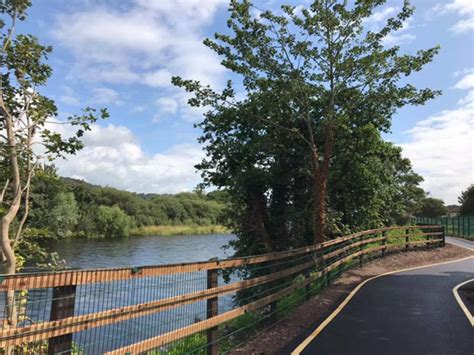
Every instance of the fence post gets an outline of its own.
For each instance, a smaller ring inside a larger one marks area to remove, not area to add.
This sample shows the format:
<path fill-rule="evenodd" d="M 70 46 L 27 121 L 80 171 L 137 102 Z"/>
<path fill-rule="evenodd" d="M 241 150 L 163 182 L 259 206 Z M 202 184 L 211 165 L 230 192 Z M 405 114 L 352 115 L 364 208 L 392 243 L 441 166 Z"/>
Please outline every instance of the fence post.
<path fill-rule="evenodd" d="M 471 236 L 471 217 L 469 216 L 467 216 L 467 237 L 470 238 Z"/>
<path fill-rule="evenodd" d="M 457 236 L 461 236 L 460 229 L 460 216 L 457 216 Z"/>
<path fill-rule="evenodd" d="M 214 327 L 207 330 L 207 355 L 218 355 L 218 346 L 217 342 L 218 336 L 218 327 Z M 211 318 L 218 315 L 218 297 L 214 297 L 207 300 L 207 319 Z M 218 269 L 211 269 L 207 271 L 207 289 L 218 287 Z"/>
<path fill-rule="evenodd" d="M 441 248 L 442 247 L 446 246 L 445 245 L 445 241 L 446 231 L 444 226 L 441 226 L 442 236 Z"/>
<path fill-rule="evenodd" d="M 74 316 L 75 301 L 76 285 L 67 285 L 69 286 L 53 287 L 52 301 L 50 315 L 50 321 L 58 320 L 69 317 Z M 72 340 L 73 334 L 70 333 L 59 336 L 50 338 L 48 342 L 48 355 L 61 354 L 68 355 L 72 353 Z"/>
<path fill-rule="evenodd" d="M 207 330 L 207 355 L 218 355 L 218 342 L 217 344 L 218 336 L 218 328 L 217 326 Z M 218 298 L 217 296 L 207 300 L 207 319 L 211 318 L 218 315 Z M 207 271 L 207 289 L 214 288 L 218 286 L 218 269 L 211 269 Z"/>
<path fill-rule="evenodd" d="M 410 232 L 409 228 L 406 228 L 405 231 L 405 251 L 408 251 L 409 249 L 409 238 L 408 236 Z"/>
<path fill-rule="evenodd" d="M 386 249 L 387 235 L 387 231 L 383 231 L 382 233 L 382 237 L 384 238 L 382 241 L 382 245 L 385 247 L 382 250 L 382 257 L 385 256 Z"/>
<path fill-rule="evenodd" d="M 311 283 L 308 283 L 305 287 L 305 299 L 307 300 L 311 299 Z M 309 279 L 311 276 L 311 272 L 309 271 L 305 277 L 305 279 Z M 314 258 L 313 256 L 313 260 L 317 260 L 317 258 Z M 315 263 L 316 267 L 317 265 L 317 261 Z M 308 254 L 311 255 L 313 254 Z"/>
<path fill-rule="evenodd" d="M 363 263 L 363 254 L 360 254 L 359 259 L 359 267 L 362 267 Z M 362 243 L 359 248 L 359 251 L 362 252 L 363 248 Z M 361 235 L 359 238 L 359 242 L 362 242 L 363 237 Z"/>

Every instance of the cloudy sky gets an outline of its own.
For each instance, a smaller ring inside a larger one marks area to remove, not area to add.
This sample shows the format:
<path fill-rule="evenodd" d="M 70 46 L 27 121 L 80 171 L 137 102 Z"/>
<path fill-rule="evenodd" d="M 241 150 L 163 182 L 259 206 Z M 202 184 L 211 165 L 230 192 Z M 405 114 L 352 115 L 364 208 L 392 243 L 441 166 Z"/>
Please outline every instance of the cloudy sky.
<path fill-rule="evenodd" d="M 57 163 L 60 174 L 83 179 L 93 183 L 142 192 L 172 193 L 191 189 L 201 180 L 192 166 L 202 158 L 201 148 L 196 141 L 199 131 L 192 124 L 199 121 L 201 112 L 188 108 L 184 93 L 170 85 L 170 76 L 176 75 L 199 80 L 218 88 L 233 75 L 219 66 L 219 59 L 201 43 L 204 38 L 225 30 L 227 3 L 223 0 L 130 0 L 126 1 L 98 0 L 49 0 L 35 1 L 27 23 L 21 25 L 20 31 L 33 33 L 55 48 L 49 60 L 54 69 L 53 77 L 43 93 L 56 100 L 62 118 L 77 112 L 84 106 L 108 107 L 112 117 L 108 121 L 94 126 L 93 130 L 85 139 L 86 148 L 73 158 Z M 397 33 L 387 38 L 386 45 L 399 45 L 407 53 L 441 44 L 441 53 L 424 71 L 413 76 L 413 84 L 444 90 L 442 96 L 422 107 L 403 108 L 393 120 L 393 133 L 385 137 L 403 146 L 405 155 L 412 160 L 415 170 L 425 177 L 424 188 L 434 196 L 442 198 L 448 203 L 455 203 L 460 192 L 474 181 L 474 0 L 412 0 L 416 10 L 415 16 Z M 404 0 L 389 0 L 366 24 L 376 28 L 401 7 Z M 259 0 L 254 2 L 259 8 L 278 9 L 282 2 L 278 0 Z M 294 5 L 305 4 L 305 0 L 297 0 Z"/>

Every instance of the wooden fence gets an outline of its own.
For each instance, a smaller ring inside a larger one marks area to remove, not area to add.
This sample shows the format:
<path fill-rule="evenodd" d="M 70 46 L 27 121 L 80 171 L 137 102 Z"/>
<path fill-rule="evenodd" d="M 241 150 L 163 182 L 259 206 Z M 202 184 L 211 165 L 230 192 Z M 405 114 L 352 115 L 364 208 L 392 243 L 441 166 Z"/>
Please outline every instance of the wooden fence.
<path fill-rule="evenodd" d="M 82 354 L 86 353 L 133 354 L 152 351 L 156 354 L 166 353 L 176 342 L 197 334 L 207 334 L 203 351 L 217 355 L 222 325 L 249 312 L 270 312 L 277 302 L 302 289 L 310 290 L 315 284 L 325 280 L 332 273 L 360 264 L 376 256 L 382 256 L 391 251 L 405 251 L 421 247 L 444 246 L 444 231 L 443 226 L 418 226 L 392 227 L 365 231 L 325 242 L 321 244 L 292 250 L 248 257 L 190 263 L 129 268 L 82 270 L 74 270 L 46 273 L 7 275 L 1 276 L 0 289 L 5 306 L 1 310 L 0 348 L 7 353 L 22 352 L 58 354 Z M 15 303 L 6 302 L 13 291 L 15 295 Z"/>

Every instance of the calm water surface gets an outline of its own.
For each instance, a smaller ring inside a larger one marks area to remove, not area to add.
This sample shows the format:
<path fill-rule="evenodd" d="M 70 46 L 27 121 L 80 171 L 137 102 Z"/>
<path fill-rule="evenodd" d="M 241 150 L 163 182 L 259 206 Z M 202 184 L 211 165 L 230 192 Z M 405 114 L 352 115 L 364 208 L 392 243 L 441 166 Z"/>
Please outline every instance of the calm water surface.
<path fill-rule="evenodd" d="M 232 256 L 234 250 L 221 248 L 236 236 L 232 235 L 213 234 L 209 235 L 165 236 L 133 237 L 122 239 L 95 240 L 91 239 L 73 239 L 57 241 L 46 246 L 49 251 L 57 251 L 61 258 L 65 259 L 70 267 L 77 268 L 97 268 L 127 266 L 138 266 L 188 262 L 207 260 L 211 258 L 226 258 Z"/>
<path fill-rule="evenodd" d="M 143 237 L 133 237 L 125 239 L 105 240 L 62 240 L 46 246 L 48 250 L 58 252 L 68 263 L 70 267 L 83 269 L 128 266 L 140 266 L 199 261 L 215 257 L 222 258 L 230 257 L 234 251 L 230 249 L 225 250 L 221 248 L 236 236 L 230 235 L 193 235 L 189 236 Z M 77 286 L 75 294 L 75 315 L 81 315 L 150 302 L 191 292 L 207 289 L 207 271 L 192 272 L 89 284 Z M 73 343 L 86 354 L 99 354 L 147 339 L 193 323 L 207 316 L 206 300 L 186 305 L 100 327 L 87 329 L 73 334 Z M 48 320 L 51 309 L 52 293 L 51 289 L 37 289 L 30 292 L 28 296 L 27 317 L 34 323 Z M 233 308 L 234 304 L 231 294 L 219 298 L 218 311 L 221 313 Z M 224 281 L 220 275 L 218 284 L 223 285 Z"/>

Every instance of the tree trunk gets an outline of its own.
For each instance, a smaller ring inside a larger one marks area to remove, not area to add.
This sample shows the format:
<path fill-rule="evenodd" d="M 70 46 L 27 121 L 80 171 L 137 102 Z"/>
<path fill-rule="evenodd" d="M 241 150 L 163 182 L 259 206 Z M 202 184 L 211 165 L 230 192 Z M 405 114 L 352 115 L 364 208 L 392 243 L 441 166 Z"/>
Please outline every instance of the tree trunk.
<path fill-rule="evenodd" d="M 324 242 L 326 229 L 326 207 L 327 191 L 329 170 L 331 158 L 333 153 L 334 139 L 334 133 L 332 123 L 328 121 L 325 131 L 324 160 L 322 164 L 319 164 L 317 151 L 315 147 L 312 150 L 311 160 L 313 172 L 313 178 L 314 182 L 313 189 L 313 213 L 314 235 L 314 243 L 316 244 Z"/>
<path fill-rule="evenodd" d="M 321 173 L 321 169 L 318 163 L 318 157 L 317 152 L 315 148 L 313 148 L 311 158 L 313 174 L 313 217 L 314 239 L 314 244 L 318 244 L 324 242 L 325 220 L 326 222 L 325 211 L 326 183 L 323 179 L 323 177 Z"/>
<path fill-rule="evenodd" d="M 7 109 L 3 100 L 3 93 L 0 92 L 0 108 L 2 109 L 5 120 L 5 125 L 7 136 L 8 149 L 12 180 L 13 184 L 14 196 L 13 200 L 6 214 L 1 218 L 0 233 L 0 244 L 6 260 L 5 273 L 8 274 L 14 274 L 16 270 L 16 258 L 9 236 L 11 222 L 15 219 L 20 208 L 22 192 L 20 176 L 20 170 L 18 162 L 18 155 L 16 149 L 16 144 L 13 119 Z"/>
<path fill-rule="evenodd" d="M 265 252 L 269 253 L 273 251 L 273 244 L 270 236 L 265 225 L 266 205 L 266 199 L 263 193 L 257 193 L 257 196 L 255 196 L 254 203 L 253 218 L 252 218 L 255 230 L 260 237 L 263 244 L 265 248 Z"/>
<path fill-rule="evenodd" d="M 6 214 L 0 219 L 0 244 L 5 260 L 4 273 L 8 275 L 12 275 L 16 273 L 16 256 L 9 237 L 11 223 L 15 219 L 20 208 L 22 192 L 20 176 L 20 171 L 18 161 L 18 156 L 16 151 L 15 136 L 13 121 L 3 101 L 3 93 L 0 92 L 0 106 L 5 119 L 5 125 L 7 136 L 7 140 L 9 151 L 9 156 L 13 186 L 14 196 L 13 200 Z M 6 292 L 5 302 L 6 312 L 5 316 L 9 326 L 14 327 L 17 325 L 17 315 L 14 290 L 10 290 Z M 9 355 L 14 353 L 14 347 L 7 347 L 4 352 Z"/>

